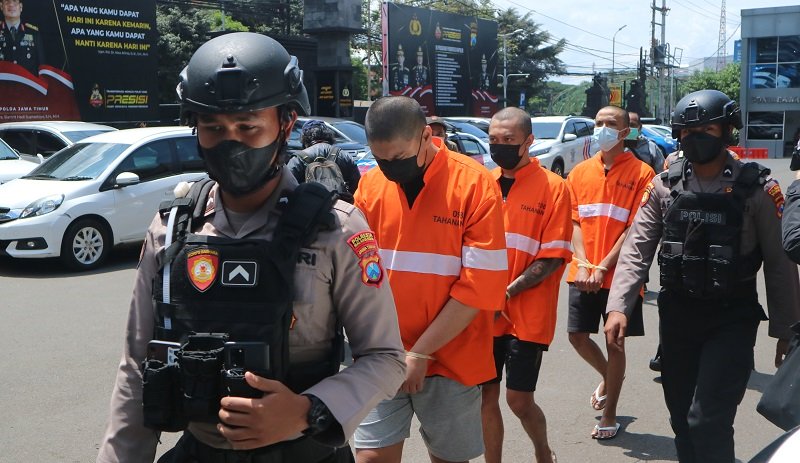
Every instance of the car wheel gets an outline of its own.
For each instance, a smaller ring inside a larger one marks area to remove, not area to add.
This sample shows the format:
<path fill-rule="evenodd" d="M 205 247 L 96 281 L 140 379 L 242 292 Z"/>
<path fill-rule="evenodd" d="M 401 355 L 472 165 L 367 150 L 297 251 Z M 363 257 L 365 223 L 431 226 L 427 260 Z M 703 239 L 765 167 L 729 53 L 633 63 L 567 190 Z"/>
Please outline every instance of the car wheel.
<path fill-rule="evenodd" d="M 551 167 L 551 171 L 556 174 L 563 178 L 564 176 L 564 168 L 563 161 L 559 159 L 553 161 L 553 163 Z"/>
<path fill-rule="evenodd" d="M 108 255 L 112 246 L 110 233 L 105 225 L 96 219 L 81 219 L 71 224 L 65 233 L 62 243 L 61 258 L 65 265 L 71 269 L 80 271 L 93 269 L 101 265 Z"/>

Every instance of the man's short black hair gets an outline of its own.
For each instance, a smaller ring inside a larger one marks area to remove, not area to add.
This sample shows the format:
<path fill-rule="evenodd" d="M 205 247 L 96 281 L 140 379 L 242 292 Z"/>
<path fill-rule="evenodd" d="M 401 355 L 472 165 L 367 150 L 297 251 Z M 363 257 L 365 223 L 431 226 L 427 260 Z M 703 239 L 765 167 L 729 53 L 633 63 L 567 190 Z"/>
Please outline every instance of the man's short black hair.
<path fill-rule="evenodd" d="M 398 139 L 409 140 L 419 137 L 422 129 L 427 125 L 425 115 L 418 102 L 411 98 L 403 96 L 392 96 L 379 99 L 372 104 L 367 112 L 365 122 L 366 134 L 368 141 L 390 141 Z"/>
<path fill-rule="evenodd" d="M 305 123 L 301 133 L 301 143 L 303 148 L 307 148 L 315 144 L 324 142 L 332 145 L 335 144 L 335 135 L 332 129 L 323 122 L 318 120 L 312 120 Z"/>
<path fill-rule="evenodd" d="M 628 115 L 629 125 L 630 125 L 631 118 L 631 114 L 636 114 L 639 125 L 639 127 L 642 127 L 643 123 L 642 125 L 641 117 L 638 112 L 632 111 L 627 111 Z"/>
<path fill-rule="evenodd" d="M 513 120 L 516 126 L 520 128 L 525 138 L 532 134 L 532 123 L 530 115 L 525 111 L 516 107 L 507 107 L 502 109 L 493 115 L 492 119 L 495 119 L 499 121 Z"/>

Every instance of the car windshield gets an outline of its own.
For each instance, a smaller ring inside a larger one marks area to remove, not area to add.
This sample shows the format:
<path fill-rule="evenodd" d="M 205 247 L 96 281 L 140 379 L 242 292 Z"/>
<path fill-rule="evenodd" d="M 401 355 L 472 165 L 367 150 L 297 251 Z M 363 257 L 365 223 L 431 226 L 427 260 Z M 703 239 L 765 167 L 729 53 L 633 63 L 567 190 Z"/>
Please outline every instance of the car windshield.
<path fill-rule="evenodd" d="M 480 129 L 469 123 L 461 121 L 453 120 L 445 120 L 457 129 L 456 131 L 470 134 L 480 139 L 484 139 L 488 137 L 488 135 Z"/>
<path fill-rule="evenodd" d="M 650 130 L 663 137 L 670 137 L 671 139 L 671 130 L 669 129 L 664 128 L 655 126 L 647 126 L 643 128 L 645 128 Z"/>
<path fill-rule="evenodd" d="M 354 122 L 335 122 L 330 124 L 335 128 L 341 132 L 353 141 L 360 144 L 367 145 L 367 140 L 364 127 Z"/>
<path fill-rule="evenodd" d="M 14 160 L 19 159 L 18 155 L 8 145 L 1 141 L 0 142 L 0 160 Z"/>
<path fill-rule="evenodd" d="M 107 132 L 112 130 L 108 129 L 98 129 L 96 130 L 90 130 L 74 131 L 62 132 L 73 144 L 81 140 L 98 134 Z"/>
<path fill-rule="evenodd" d="M 55 154 L 44 163 L 38 166 L 23 178 L 43 178 L 63 180 L 73 180 L 78 179 L 85 180 L 97 178 L 129 145 L 113 143 L 80 143 L 64 149 Z"/>
<path fill-rule="evenodd" d="M 532 121 L 532 126 L 533 134 L 535 139 L 556 139 L 559 135 L 561 130 L 562 122 L 540 122 Z"/>

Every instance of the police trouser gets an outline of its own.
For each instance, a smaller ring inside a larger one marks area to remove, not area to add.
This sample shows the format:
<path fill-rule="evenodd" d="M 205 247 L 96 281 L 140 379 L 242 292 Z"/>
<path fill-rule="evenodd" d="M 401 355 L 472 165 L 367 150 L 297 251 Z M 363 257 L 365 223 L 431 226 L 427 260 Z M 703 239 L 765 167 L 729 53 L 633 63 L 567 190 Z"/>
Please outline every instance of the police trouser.
<path fill-rule="evenodd" d="M 259 449 L 241 451 L 214 448 L 201 443 L 187 430 L 172 449 L 167 452 L 159 459 L 157 463 L 354 463 L 354 457 L 349 446 L 334 449 L 323 445 L 308 437 L 302 437 L 294 441 L 283 442 Z"/>
<path fill-rule="evenodd" d="M 669 413 L 680 463 L 735 463 L 733 425 L 737 408 L 743 397 L 754 363 L 754 347 L 759 318 L 756 308 L 724 307 L 712 302 L 677 297 L 663 289 L 658 298 L 662 355 L 661 379 L 665 400 Z"/>

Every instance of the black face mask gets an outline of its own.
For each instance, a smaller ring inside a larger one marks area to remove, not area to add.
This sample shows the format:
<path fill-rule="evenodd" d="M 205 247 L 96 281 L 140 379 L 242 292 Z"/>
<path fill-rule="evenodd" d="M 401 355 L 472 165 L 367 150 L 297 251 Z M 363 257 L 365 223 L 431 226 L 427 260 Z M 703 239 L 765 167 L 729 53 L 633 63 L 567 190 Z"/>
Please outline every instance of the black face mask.
<path fill-rule="evenodd" d="M 267 146 L 255 148 L 237 141 L 229 140 L 222 141 L 212 148 L 204 148 L 199 146 L 200 152 L 204 160 L 209 176 L 219 184 L 221 189 L 234 196 L 243 196 L 256 190 L 278 175 L 282 167 L 277 160 L 277 151 L 283 147 L 283 137 L 281 132 L 276 140 Z"/>
<path fill-rule="evenodd" d="M 685 156 L 690 162 L 700 164 L 705 164 L 712 161 L 721 153 L 724 146 L 722 138 L 717 137 L 704 133 L 691 133 L 681 138 L 681 148 Z"/>
<path fill-rule="evenodd" d="M 390 160 L 383 160 L 376 158 L 376 163 L 386 178 L 391 181 L 401 184 L 407 183 L 421 177 L 424 173 L 424 168 L 417 165 L 418 157 L 422 142 L 422 137 L 420 140 L 420 148 L 418 148 L 417 154 L 409 158 Z"/>
<path fill-rule="evenodd" d="M 490 154 L 493 161 L 501 168 L 507 170 L 512 170 L 518 165 L 521 159 L 519 152 L 522 145 L 498 144 L 490 144 Z"/>

